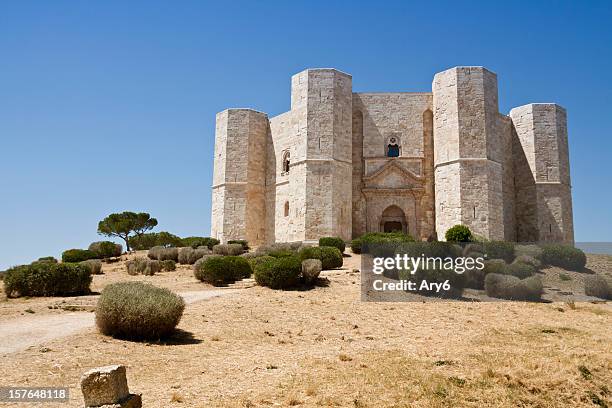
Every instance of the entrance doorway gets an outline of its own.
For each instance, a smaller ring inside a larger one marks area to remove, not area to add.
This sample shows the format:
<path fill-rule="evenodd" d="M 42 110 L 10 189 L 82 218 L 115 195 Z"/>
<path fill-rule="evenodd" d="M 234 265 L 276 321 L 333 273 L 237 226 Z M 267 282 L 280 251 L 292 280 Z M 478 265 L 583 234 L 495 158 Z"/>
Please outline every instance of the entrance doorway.
<path fill-rule="evenodd" d="M 380 231 L 387 232 L 400 232 L 407 233 L 408 227 L 405 215 L 402 209 L 395 205 L 391 205 L 384 210 L 381 217 L 380 227 Z"/>
<path fill-rule="evenodd" d="M 401 222 L 393 221 L 389 221 L 384 223 L 384 232 L 403 232 L 403 226 Z"/>

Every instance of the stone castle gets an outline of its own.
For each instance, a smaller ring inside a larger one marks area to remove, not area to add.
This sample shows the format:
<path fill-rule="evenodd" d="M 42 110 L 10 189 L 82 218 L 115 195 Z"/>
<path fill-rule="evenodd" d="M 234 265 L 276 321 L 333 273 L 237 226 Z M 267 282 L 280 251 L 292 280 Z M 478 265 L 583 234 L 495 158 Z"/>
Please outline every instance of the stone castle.
<path fill-rule="evenodd" d="M 497 75 L 482 67 L 457 67 L 435 74 L 431 93 L 353 93 L 351 75 L 332 69 L 308 69 L 291 77 L 291 110 L 272 118 L 253 109 L 229 109 L 217 114 L 212 201 L 212 236 L 221 240 L 246 239 L 255 245 L 274 242 L 315 241 L 322 236 L 338 236 L 348 240 L 368 232 L 385 231 L 402 231 L 422 240 L 437 238 L 443 240 L 445 231 L 455 224 L 468 225 L 474 233 L 491 240 L 573 242 L 573 226 L 566 116 L 566 111 L 557 104 L 530 104 L 512 109 L 507 116 L 498 111 Z"/>

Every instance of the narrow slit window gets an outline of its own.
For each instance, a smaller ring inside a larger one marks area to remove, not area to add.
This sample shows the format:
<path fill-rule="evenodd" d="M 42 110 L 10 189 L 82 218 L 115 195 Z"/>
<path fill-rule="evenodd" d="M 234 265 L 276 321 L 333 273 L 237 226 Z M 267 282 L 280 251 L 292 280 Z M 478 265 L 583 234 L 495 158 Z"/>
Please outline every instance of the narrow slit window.
<path fill-rule="evenodd" d="M 284 216 L 287 217 L 289 216 L 289 203 L 287 200 L 284 205 Z"/>

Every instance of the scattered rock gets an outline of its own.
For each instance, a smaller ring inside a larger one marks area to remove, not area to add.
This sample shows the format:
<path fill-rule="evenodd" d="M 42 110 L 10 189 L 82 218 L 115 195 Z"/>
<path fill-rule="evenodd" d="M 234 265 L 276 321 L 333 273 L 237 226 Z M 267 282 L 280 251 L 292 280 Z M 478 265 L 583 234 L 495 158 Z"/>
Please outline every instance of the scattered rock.
<path fill-rule="evenodd" d="M 140 395 L 130 394 L 128 387 L 125 367 L 120 365 L 111 365 L 90 370 L 83 374 L 81 378 L 81 389 L 83 393 L 86 407 L 123 408 L 140 408 L 142 404 Z"/>

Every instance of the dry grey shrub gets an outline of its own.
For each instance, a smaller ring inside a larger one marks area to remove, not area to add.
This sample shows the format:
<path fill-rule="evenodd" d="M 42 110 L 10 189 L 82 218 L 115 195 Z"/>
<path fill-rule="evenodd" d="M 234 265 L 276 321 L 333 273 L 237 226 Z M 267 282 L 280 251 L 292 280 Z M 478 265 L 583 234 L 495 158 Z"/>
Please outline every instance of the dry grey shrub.
<path fill-rule="evenodd" d="M 528 264 L 532 266 L 538 270 L 540 269 L 542 265 L 541 261 L 534 257 L 527 255 L 519 255 L 514 259 L 513 263 L 523 263 Z"/>
<path fill-rule="evenodd" d="M 543 249 L 537 245 L 533 244 L 524 244 L 522 245 L 516 245 L 514 249 L 514 253 L 515 257 L 528 256 L 540 260 L 542 259 Z"/>
<path fill-rule="evenodd" d="M 185 303 L 181 297 L 171 291 L 140 282 L 122 282 L 108 285 L 103 291 L 97 304 L 95 313 L 97 325 L 101 333 L 115 337 L 139 340 L 157 340 L 173 333 L 183 314 Z"/>
<path fill-rule="evenodd" d="M 599 275 L 590 275 L 584 277 L 585 293 L 586 295 L 604 299 L 612 300 L 612 287 L 608 281 L 603 277 Z"/>
<path fill-rule="evenodd" d="M 316 281 L 322 270 L 322 264 L 321 260 L 317 259 L 304 259 L 301 264 L 302 268 L 302 275 L 305 283 L 312 283 Z"/>
<path fill-rule="evenodd" d="M 84 265 L 89 270 L 92 275 L 97 275 L 102 273 L 101 271 L 102 267 L 102 263 L 100 260 L 96 259 L 90 259 L 92 260 L 88 260 L 80 262 L 79 264 Z"/>
<path fill-rule="evenodd" d="M 503 299 L 512 300 L 525 300 L 536 301 L 540 299 L 543 292 L 543 286 L 541 281 L 538 277 L 534 276 L 524 279 L 520 279 L 511 275 L 505 275 L 494 273 L 485 275 L 485 289 L 487 296 Z"/>
<path fill-rule="evenodd" d="M 178 249 L 178 262 L 181 264 L 193 264 L 199 259 L 206 255 L 211 254 L 211 250 L 206 247 L 199 247 L 196 249 L 189 247 L 183 247 Z"/>
<path fill-rule="evenodd" d="M 169 260 L 178 261 L 178 248 L 172 247 L 167 248 L 162 246 L 156 246 L 149 249 L 148 254 L 148 258 L 160 261 Z"/>
<path fill-rule="evenodd" d="M 280 242 L 267 245 L 263 245 L 257 248 L 255 252 L 256 256 L 270 255 L 272 253 L 276 253 L 286 251 L 296 253 L 300 251 L 302 248 L 315 246 L 311 244 L 306 244 L 301 241 L 297 241 L 295 242 L 286 243 L 284 242 Z"/>
<path fill-rule="evenodd" d="M 142 257 L 137 257 L 132 260 L 126 262 L 126 267 L 129 275 L 135 275 L 140 274 L 147 275 L 153 275 L 156 273 L 161 271 L 161 262 L 157 260 L 153 260 Z"/>
<path fill-rule="evenodd" d="M 213 254 L 219 255 L 230 256 L 238 256 L 244 252 L 243 246 L 240 244 L 218 244 L 213 247 Z"/>

